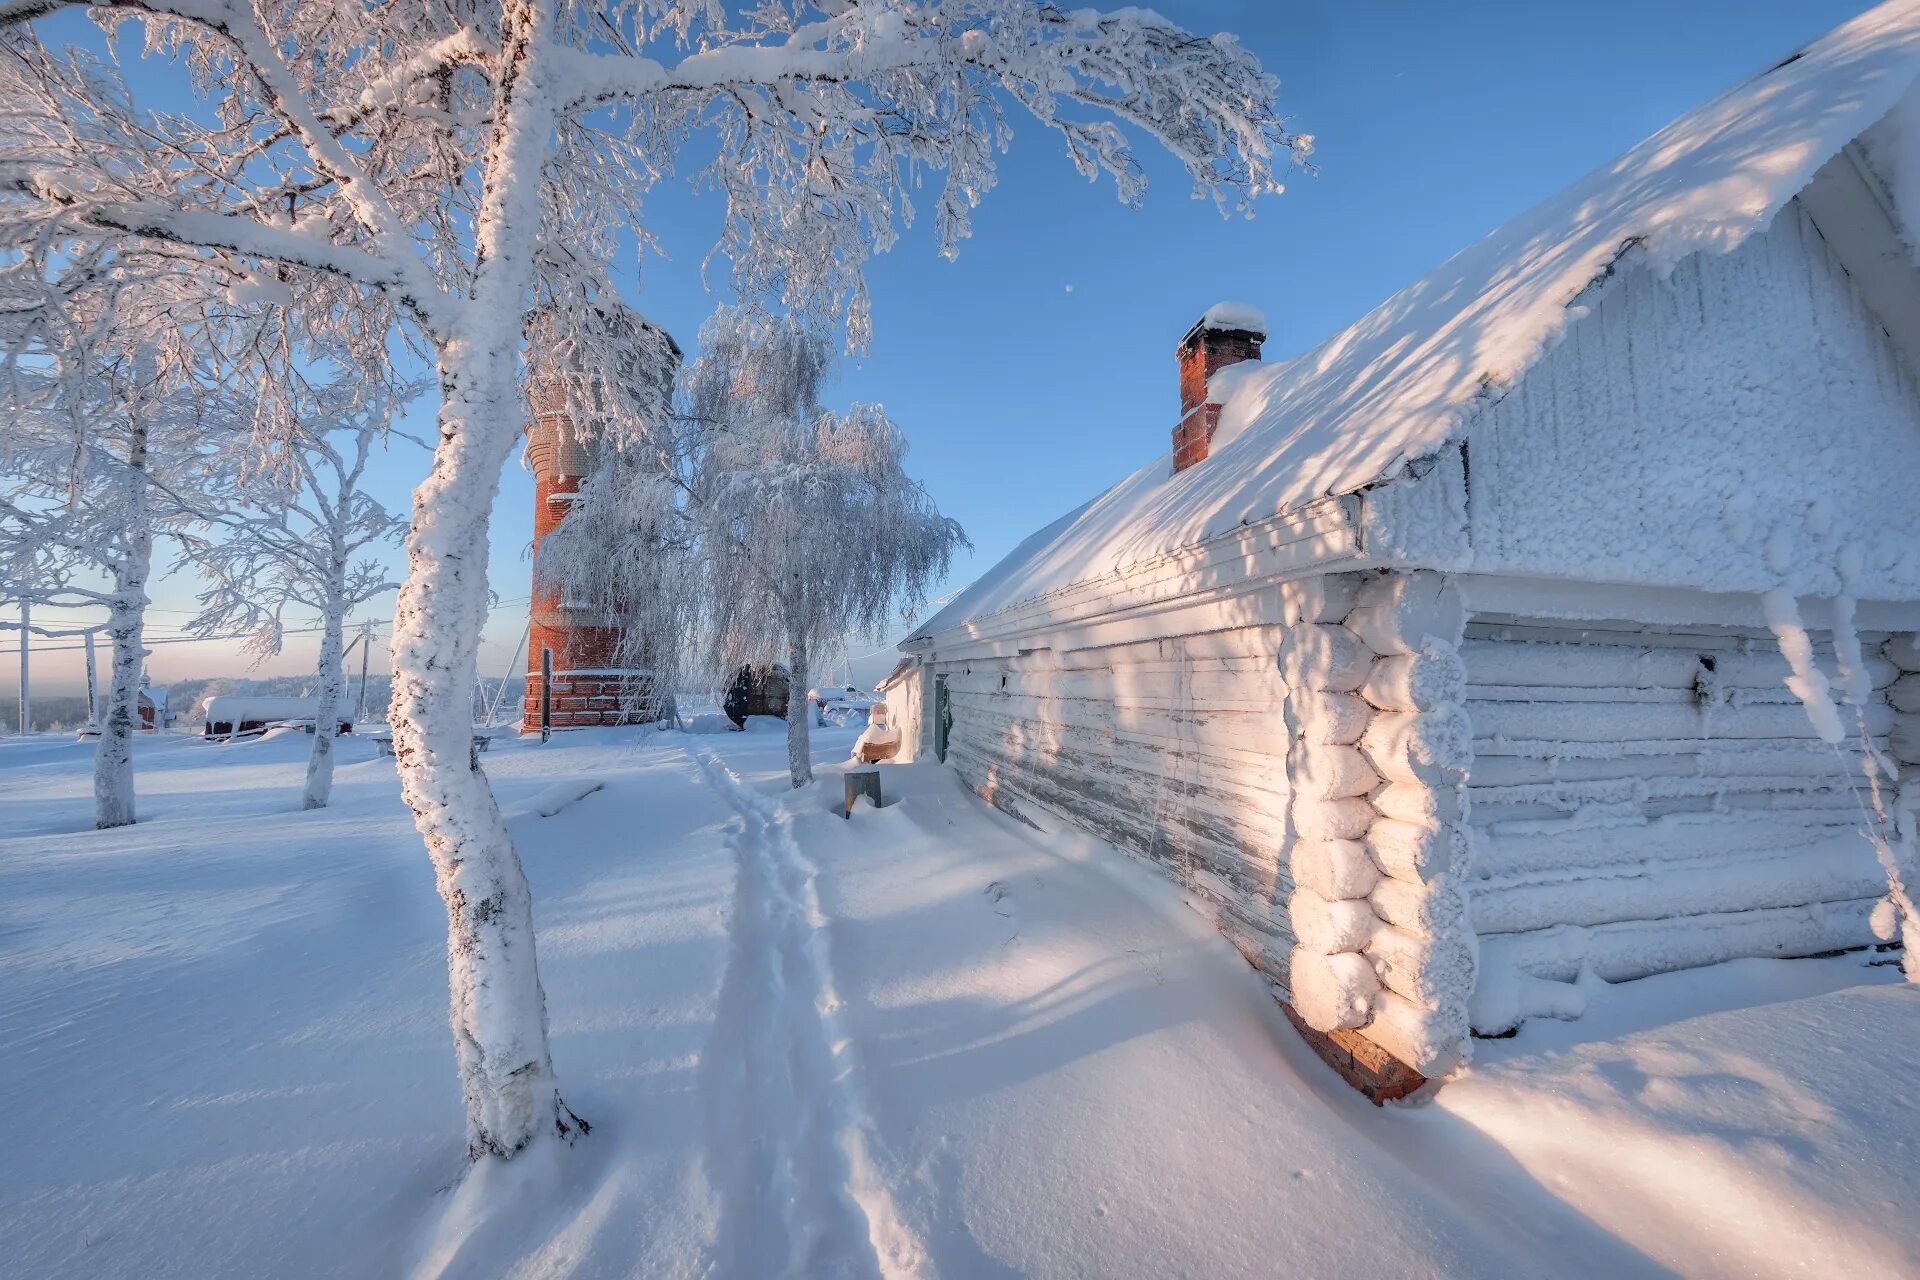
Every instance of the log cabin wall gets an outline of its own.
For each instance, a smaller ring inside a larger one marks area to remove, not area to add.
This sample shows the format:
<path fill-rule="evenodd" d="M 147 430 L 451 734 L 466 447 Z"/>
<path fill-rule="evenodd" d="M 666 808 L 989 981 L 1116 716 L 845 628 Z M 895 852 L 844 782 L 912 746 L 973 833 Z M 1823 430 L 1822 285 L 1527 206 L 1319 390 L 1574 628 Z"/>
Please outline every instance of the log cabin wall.
<path fill-rule="evenodd" d="M 1275 664 L 1282 628 L 1266 625 L 1062 652 L 1043 649 L 1010 656 L 932 663 L 928 676 L 945 681 L 952 719 L 946 761 L 986 801 L 1033 824 L 1052 828 L 1061 819 L 1159 867 L 1186 889 L 1257 968 L 1284 986 L 1292 944 L 1285 907 L 1293 886 L 1282 860 L 1288 805 L 1285 687 Z M 926 692 L 922 719 L 932 719 L 935 696 Z M 930 727 L 923 725 L 923 749 L 931 750 Z"/>
<path fill-rule="evenodd" d="M 1063 821 L 1153 863 L 1173 878 L 1258 970 L 1268 976 L 1308 1040 L 1354 1084 L 1377 1099 L 1403 1095 L 1460 1060 L 1474 956 L 1458 881 L 1466 866 L 1462 794 L 1470 740 L 1458 700 L 1465 683 L 1454 650 L 1466 614 L 1447 576 L 1420 572 L 1319 575 L 1275 585 L 1274 623 L 1056 652 L 1049 648 L 927 665 L 930 682 L 945 685 L 951 717 L 945 760 L 985 800 L 1039 827 Z M 923 719 L 938 718 L 938 695 L 927 696 Z"/>
<path fill-rule="evenodd" d="M 1530 1015 L 1576 1016 L 1585 1002 L 1576 982 L 1584 975 L 1616 981 L 1738 957 L 1807 955 L 1870 944 L 1869 914 L 1887 884 L 1863 831 L 1870 822 L 1857 740 L 1835 748 L 1819 740 L 1805 711 L 1783 683 L 1790 670 L 1777 642 L 1763 629 L 1582 622 L 1483 613 L 1468 623 L 1462 648 L 1475 756 L 1468 789 L 1474 850 L 1468 900 L 1482 958 L 1471 1020 L 1479 1033 L 1502 1033 Z M 1862 717 L 1878 748 L 1886 751 L 1897 717 L 1886 696 L 1899 674 L 1886 634 L 1861 634 L 1874 693 Z M 1825 672 L 1837 669 L 1830 638 L 1816 635 L 1816 657 Z M 1850 734 L 1856 711 L 1841 707 Z"/>

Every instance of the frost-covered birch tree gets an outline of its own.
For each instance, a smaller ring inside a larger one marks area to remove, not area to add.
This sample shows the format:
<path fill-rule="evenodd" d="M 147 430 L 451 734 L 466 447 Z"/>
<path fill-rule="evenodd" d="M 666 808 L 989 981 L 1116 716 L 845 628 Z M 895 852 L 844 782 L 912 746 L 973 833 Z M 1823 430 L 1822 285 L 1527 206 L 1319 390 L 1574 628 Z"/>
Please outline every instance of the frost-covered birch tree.
<path fill-rule="evenodd" d="M 692 466 L 687 515 L 698 533 L 701 593 L 721 671 L 782 653 L 792 681 L 787 720 L 790 779 L 796 788 L 811 782 L 810 712 L 803 702 L 817 658 L 848 633 L 869 633 L 924 602 L 929 588 L 945 574 L 955 549 L 968 545 L 958 523 L 940 515 L 925 489 L 904 472 L 907 440 L 879 405 L 857 404 L 843 415 L 825 410 L 820 393 L 833 359 L 829 340 L 792 320 L 729 308 L 702 327 L 700 356 L 687 377 L 688 419 L 705 427 Z"/>
<path fill-rule="evenodd" d="M 130 825 L 136 817 L 132 753 L 144 652 L 142 637 L 156 538 L 181 535 L 204 518 L 208 492 L 226 487 L 245 424 L 230 400 L 149 339 L 178 295 L 140 286 L 120 287 L 106 263 L 82 266 L 89 282 L 99 273 L 109 284 L 72 291 L 54 305 L 16 306 L 8 315 L 16 324 L 0 384 L 0 412 L 10 423 L 0 438 L 0 577 L 8 594 L 59 607 L 104 609 L 112 663 L 93 775 L 96 827 Z"/>
<path fill-rule="evenodd" d="M 281 467 L 253 476 L 225 506 L 216 532 L 185 537 L 188 557 L 208 584 L 200 596 L 201 611 L 187 626 L 199 635 L 246 633 L 246 650 L 259 662 L 282 651 L 288 611 L 299 611 L 320 623 L 315 730 L 302 796 L 303 809 L 323 808 L 331 795 L 336 740 L 333 731 L 346 694 L 343 665 L 346 619 L 353 609 L 398 586 L 372 551 L 398 542 L 406 526 L 364 489 L 369 464 L 388 444 L 390 408 L 384 399 L 354 404 L 356 385 L 342 381 L 315 387 L 303 403 Z"/>
<path fill-rule="evenodd" d="M 870 323 L 861 269 L 874 250 L 890 247 L 932 173 L 934 238 L 950 254 L 967 233 L 970 208 L 991 186 L 1014 106 L 1056 133 L 1081 173 L 1112 176 L 1124 200 L 1138 200 L 1145 182 L 1131 139 L 1143 135 L 1168 150 L 1224 209 L 1272 191 L 1308 146 L 1275 115 L 1275 81 L 1229 37 L 1198 37 L 1141 8 L 1105 14 L 1034 0 L 771 0 L 737 8 L 708 0 L 404 0 L 125 0 L 90 7 L 131 52 L 185 61 L 199 109 L 140 113 L 111 66 L 78 52 L 43 49 L 28 26 L 83 0 L 0 0 L 10 54 L 0 61 L 0 183 L 13 242 L 131 236 L 295 284 L 304 310 L 347 334 L 368 335 L 397 319 L 433 366 L 440 398 L 433 465 L 416 490 L 393 640 L 395 742 L 406 798 L 434 861 L 449 914 L 452 1020 L 473 1155 L 512 1155 L 538 1135 L 576 1131 L 552 1073 L 525 879 L 483 773 L 469 767 L 471 683 L 486 597 L 487 522 L 499 477 L 521 428 L 520 368 L 546 358 L 521 342 L 528 309 L 548 304 L 577 347 L 605 344 L 594 303 L 609 299 L 622 244 L 651 241 L 642 196 L 685 155 L 700 157 L 694 179 L 721 195 L 726 211 L 719 244 L 743 296 L 776 295 L 796 313 L 843 316 L 856 345 Z"/>

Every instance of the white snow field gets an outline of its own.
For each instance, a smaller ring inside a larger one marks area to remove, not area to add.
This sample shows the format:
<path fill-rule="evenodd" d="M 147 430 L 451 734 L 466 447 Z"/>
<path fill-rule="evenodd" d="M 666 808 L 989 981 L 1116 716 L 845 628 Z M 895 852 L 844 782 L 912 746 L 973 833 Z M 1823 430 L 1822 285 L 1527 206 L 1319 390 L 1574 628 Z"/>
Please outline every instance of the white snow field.
<path fill-rule="evenodd" d="M 86 747 L 47 737 L 0 743 L 0 1273 L 25 1277 L 598 1276 L 869 1277 L 1896 1275 L 1920 1273 L 1920 995 L 1862 957 L 1729 965 L 1596 991 L 1579 1023 L 1529 1022 L 1516 1039 L 1476 1043 L 1477 1063 L 1427 1105 L 1376 1109 L 1349 1093 L 1298 1039 L 1253 971 L 1161 879 L 1103 845 L 1037 833 L 984 806 L 938 766 L 887 769 L 888 808 L 836 812 L 850 729 L 817 731 L 818 785 L 788 792 L 784 736 L 624 730 L 497 743 L 484 759 L 531 877 L 556 1062 L 569 1104 L 594 1126 L 577 1147 L 541 1142 L 513 1162 L 468 1167 L 446 1015 L 445 917 L 393 774 L 364 738 L 345 738 L 331 808 L 299 811 L 305 734 L 227 745 L 173 735 L 139 742 L 140 825 L 92 832 Z"/>

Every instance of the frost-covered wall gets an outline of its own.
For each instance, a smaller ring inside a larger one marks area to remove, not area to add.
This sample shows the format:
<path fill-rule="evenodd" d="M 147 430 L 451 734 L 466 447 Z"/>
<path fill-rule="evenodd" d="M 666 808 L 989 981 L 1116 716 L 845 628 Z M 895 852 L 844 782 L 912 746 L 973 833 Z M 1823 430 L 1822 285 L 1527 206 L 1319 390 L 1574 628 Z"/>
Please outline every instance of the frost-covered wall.
<path fill-rule="evenodd" d="M 1468 430 L 1468 501 L 1475 570 L 1758 592 L 1786 583 L 1804 595 L 1906 600 L 1920 595 L 1920 398 L 1912 376 L 1797 200 L 1730 255 L 1696 254 L 1663 279 L 1628 259 L 1587 317 Z"/>
<path fill-rule="evenodd" d="M 1284 983 L 1292 944 L 1285 905 L 1293 888 L 1282 859 L 1287 806 L 1285 692 L 1275 662 L 1281 628 L 1255 626 L 1148 641 L 934 663 L 948 687 L 952 718 L 947 761 L 988 802 L 1045 828 L 1063 821 L 1154 863 L 1180 883 L 1257 968 Z"/>
<path fill-rule="evenodd" d="M 1476 614 L 1461 646 L 1475 759 L 1467 788 L 1474 850 L 1468 896 L 1480 950 L 1480 977 L 1471 1012 L 1476 1031 L 1502 1032 L 1529 1016 L 1576 1016 L 1589 979 L 1616 981 L 1744 956 L 1805 955 L 1870 944 L 1869 916 L 1887 885 L 1867 838 L 1857 745 L 1840 750 L 1819 739 L 1806 710 L 1784 684 L 1791 671 L 1777 641 L 1764 630 L 1711 626 L 1648 626 Z M 1882 751 L 1897 723 L 1886 695 L 1900 671 L 1878 651 L 1886 635 L 1867 633 L 1865 725 Z M 1813 660 L 1827 672 L 1837 669 L 1830 639 L 1816 634 Z"/>

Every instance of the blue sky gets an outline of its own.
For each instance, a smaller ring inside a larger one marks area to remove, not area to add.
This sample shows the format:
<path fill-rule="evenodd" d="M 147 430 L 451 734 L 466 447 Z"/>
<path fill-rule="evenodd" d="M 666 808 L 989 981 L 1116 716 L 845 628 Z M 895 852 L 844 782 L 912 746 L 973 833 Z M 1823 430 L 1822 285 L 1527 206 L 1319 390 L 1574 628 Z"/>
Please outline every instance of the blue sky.
<path fill-rule="evenodd" d="M 915 227 L 870 269 L 875 335 L 870 352 L 843 364 L 829 397 L 883 402 L 912 440 L 911 469 L 970 534 L 976 549 L 956 562 L 949 587 L 965 584 L 1029 533 L 1166 449 L 1177 409 L 1172 347 L 1202 310 L 1223 298 L 1258 304 L 1270 320 L 1269 359 L 1307 349 L 1449 255 L 1632 145 L 1679 113 L 1867 7 L 1861 0 L 1620 0 L 1601 5 L 1516 2 L 1417 4 L 1407 0 L 1158 0 L 1161 13 L 1196 30 L 1233 30 L 1281 79 L 1283 109 L 1317 140 L 1319 175 L 1299 177 L 1252 220 L 1222 220 L 1210 203 L 1192 201 L 1178 167 L 1141 146 L 1151 183 L 1143 208 L 1120 206 L 1109 184 L 1089 185 L 1072 170 L 1052 135 L 1015 115 L 1015 142 L 956 262 L 937 257 L 928 225 Z M 713 239 L 716 210 L 678 183 L 650 198 L 651 229 L 672 256 L 644 261 L 636 303 L 690 348 L 701 321 L 725 297 L 704 287 L 700 263 Z M 494 526 L 492 585 L 504 602 L 489 624 L 482 670 L 503 669 L 523 627 L 532 505 L 530 481 L 516 464 L 504 476 Z M 156 681 L 241 667 L 224 646 L 160 646 L 151 664 Z M 422 454 L 397 444 L 380 495 L 398 507 L 425 469 Z M 189 607 L 192 581 L 181 575 L 159 584 L 157 607 Z M 49 690 L 78 673 L 68 654 L 41 663 Z M 297 641 L 270 670 L 298 670 L 311 660 L 311 645 Z M 855 666 L 868 679 L 892 661 L 883 653 Z"/>

